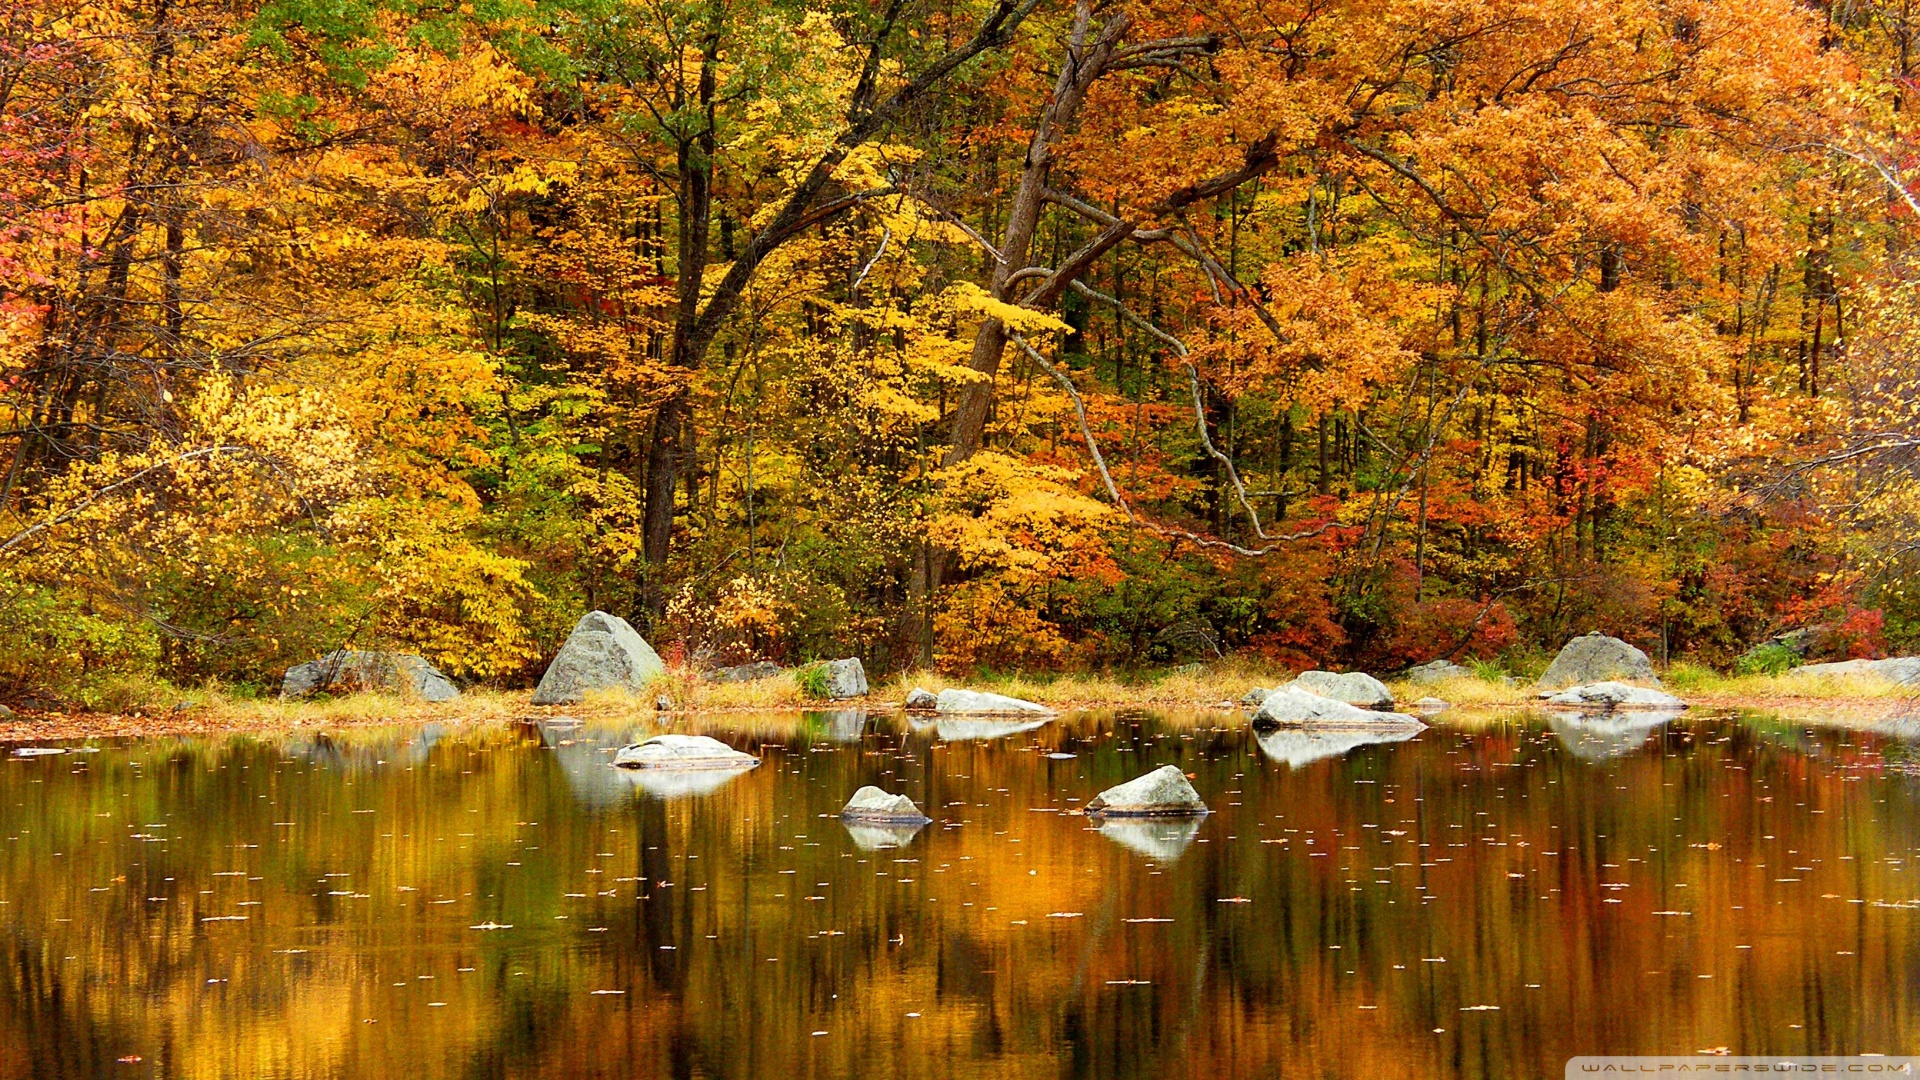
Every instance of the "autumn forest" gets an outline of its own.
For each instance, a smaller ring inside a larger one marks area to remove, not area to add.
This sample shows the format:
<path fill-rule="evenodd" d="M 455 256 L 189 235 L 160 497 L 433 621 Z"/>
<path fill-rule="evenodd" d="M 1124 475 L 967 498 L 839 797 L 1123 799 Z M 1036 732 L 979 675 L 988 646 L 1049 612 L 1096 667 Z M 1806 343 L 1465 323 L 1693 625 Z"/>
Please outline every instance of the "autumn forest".
<path fill-rule="evenodd" d="M 0 689 L 107 705 L 126 679 L 272 687 L 286 668 L 343 645 L 416 651 L 465 684 L 529 687 L 584 610 L 630 618 L 672 663 L 864 657 L 872 671 L 1125 671 L 1248 655 L 1296 669 L 1538 657 L 1594 627 L 1638 643 L 1654 658 L 1731 668 L 1772 636 L 1805 628 L 1823 659 L 1920 647 L 1920 301 L 1914 130 L 1916 18 L 1905 0 L 485 0 L 18 0 L 0 14 L 0 676 Z"/>

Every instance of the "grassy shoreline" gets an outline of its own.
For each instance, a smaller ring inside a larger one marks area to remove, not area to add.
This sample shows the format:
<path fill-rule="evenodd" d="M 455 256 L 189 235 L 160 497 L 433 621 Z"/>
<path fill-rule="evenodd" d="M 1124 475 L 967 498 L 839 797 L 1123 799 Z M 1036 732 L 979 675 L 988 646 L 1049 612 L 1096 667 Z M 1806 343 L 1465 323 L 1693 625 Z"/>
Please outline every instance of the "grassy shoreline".
<path fill-rule="evenodd" d="M 327 729 L 443 722 L 507 722 L 518 718 L 569 715 L 589 720 L 640 721 L 657 717 L 656 698 L 667 698 L 672 716 L 793 712 L 842 708 L 897 709 L 911 688 L 938 691 L 953 685 L 989 690 L 1042 703 L 1061 710 L 1143 707 L 1207 711 L 1233 708 L 1249 688 L 1278 686 L 1290 677 L 1286 671 L 1230 663 L 1138 677 L 1086 674 L 1056 676 L 996 675 L 954 680 L 929 671 L 905 673 L 875 685 L 867 698 L 838 702 L 810 698 L 796 679 L 780 676 L 749 683 L 711 683 L 688 671 L 673 671 L 652 683 L 645 695 L 598 694 L 570 707 L 534 707 L 528 691 L 472 690 L 455 702 L 435 704 L 395 696 L 371 694 L 301 701 L 239 697 L 214 689 L 184 696 L 185 708 L 133 708 L 126 711 L 18 714 L 0 721 L 0 743 L 89 738 Z M 1920 711 L 1920 689 L 1863 677 L 1725 676 L 1699 668 L 1677 668 L 1666 674 L 1666 687 L 1700 710 L 1746 709 L 1791 713 L 1807 722 L 1861 726 Z M 1402 704 L 1434 696 L 1455 707 L 1449 715 L 1468 720 L 1539 706 L 1532 684 L 1467 676 L 1429 684 L 1387 683 Z"/>

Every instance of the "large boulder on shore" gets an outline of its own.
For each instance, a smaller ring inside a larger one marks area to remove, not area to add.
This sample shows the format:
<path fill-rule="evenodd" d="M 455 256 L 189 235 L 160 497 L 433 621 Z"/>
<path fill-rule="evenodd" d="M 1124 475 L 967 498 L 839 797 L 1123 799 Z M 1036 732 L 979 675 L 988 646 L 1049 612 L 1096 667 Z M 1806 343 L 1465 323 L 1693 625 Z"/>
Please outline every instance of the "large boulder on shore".
<path fill-rule="evenodd" d="M 837 700 L 866 696 L 869 691 L 868 681 L 861 660 L 855 657 L 829 661 L 825 664 L 826 684 L 826 696 Z"/>
<path fill-rule="evenodd" d="M 1427 663 L 1415 666 L 1407 670 L 1405 676 L 1406 680 L 1416 685 L 1433 685 L 1450 679 L 1471 677 L 1474 673 L 1471 669 L 1444 659 L 1437 659 Z"/>
<path fill-rule="evenodd" d="M 1086 814 L 1106 817 L 1156 817 L 1200 815 L 1208 813 L 1207 807 L 1182 771 L 1175 765 L 1166 765 L 1135 779 L 1108 789 L 1087 804 L 1085 810 Z"/>
<path fill-rule="evenodd" d="M 1010 714 L 1034 713 L 1049 714 L 1053 711 L 1042 705 L 1028 701 L 994 693 L 951 688 L 940 691 L 935 700 L 935 710 L 941 713 Z"/>
<path fill-rule="evenodd" d="M 1625 641 L 1595 631 L 1572 639 L 1562 649 L 1536 683 L 1536 690 L 1551 691 L 1605 682 L 1617 682 L 1656 686 L 1661 685 L 1646 654 Z"/>
<path fill-rule="evenodd" d="M 442 702 L 459 698 L 459 691 L 439 670 L 419 655 L 377 651 L 337 650 L 318 659 L 291 668 L 285 673 L 281 691 L 282 697 L 302 697 L 321 691 L 338 693 L 385 692 L 415 695 L 430 702 Z"/>
<path fill-rule="evenodd" d="M 1609 681 L 1574 687 L 1545 697 L 1545 703 L 1552 705 L 1610 709 L 1619 708 L 1644 709 L 1683 709 L 1687 707 L 1682 699 L 1660 690 Z"/>
<path fill-rule="evenodd" d="M 1360 672 L 1338 673 L 1321 670 L 1309 670 L 1302 673 L 1289 685 L 1305 691 L 1367 709 L 1389 709 L 1394 703 L 1393 695 L 1384 684 L 1370 675 Z"/>
<path fill-rule="evenodd" d="M 1920 685 L 1920 657 L 1898 657 L 1879 660 L 1854 660 L 1838 662 L 1808 664 L 1793 669 L 1788 673 L 1797 677 L 1868 677 L 1885 679 L 1902 685 Z"/>
<path fill-rule="evenodd" d="M 938 699 L 933 693 L 923 688 L 916 687 L 909 691 L 904 700 L 903 708 L 909 711 L 934 711 L 937 707 Z"/>
<path fill-rule="evenodd" d="M 636 693 L 667 668 L 659 656 L 626 620 L 601 611 L 592 611 L 580 619 L 543 676 L 530 702 L 535 705 L 571 704 L 583 700 L 588 691 L 621 688 Z"/>
<path fill-rule="evenodd" d="M 887 792 L 877 786 L 867 785 L 858 789 L 843 809 L 840 816 L 847 821 L 896 826 L 924 824 L 931 821 L 907 795 Z"/>
<path fill-rule="evenodd" d="M 1252 716 L 1253 724 L 1258 727 L 1317 724 L 1337 726 L 1411 725 L 1424 726 L 1415 717 L 1397 712 L 1369 710 L 1304 690 L 1294 684 L 1272 691 Z"/>
<path fill-rule="evenodd" d="M 752 768 L 760 764 L 759 759 L 708 736 L 680 734 L 662 734 L 622 747 L 615 756 L 615 766 L 633 769 L 671 769 L 692 770 Z"/>
<path fill-rule="evenodd" d="M 706 681 L 720 683 L 739 683 L 752 682 L 777 676 L 786 670 L 777 663 L 763 660 L 734 666 L 718 668 L 707 674 Z"/>

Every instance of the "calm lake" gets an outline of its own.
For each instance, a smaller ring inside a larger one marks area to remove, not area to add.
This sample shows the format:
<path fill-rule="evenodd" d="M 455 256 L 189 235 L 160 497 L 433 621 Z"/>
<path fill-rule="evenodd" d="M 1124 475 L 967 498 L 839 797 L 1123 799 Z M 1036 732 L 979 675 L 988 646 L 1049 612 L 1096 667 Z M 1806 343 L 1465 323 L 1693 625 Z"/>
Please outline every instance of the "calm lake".
<path fill-rule="evenodd" d="M 1920 740 L 1799 726 L 1770 717 L 1689 715 L 1662 725 L 1517 717 L 1390 742 L 1253 733 L 1215 718 L 1088 712 L 1037 726 L 828 713 L 679 724 L 763 756 L 761 768 L 729 777 L 636 778 L 606 764 L 635 727 L 516 725 L 150 740 L 0 763 L 0 1077 L 23 1077 L 1071 1077 L 1374 1076 L 1557 1077 L 1574 1054 L 1913 1052 L 1920 1030 Z M 1106 787 L 1170 762 L 1182 767 L 1215 811 L 1199 823 L 1093 827 L 1077 808 Z M 849 828 L 834 815 L 867 782 L 911 795 L 935 820 L 915 834 Z"/>

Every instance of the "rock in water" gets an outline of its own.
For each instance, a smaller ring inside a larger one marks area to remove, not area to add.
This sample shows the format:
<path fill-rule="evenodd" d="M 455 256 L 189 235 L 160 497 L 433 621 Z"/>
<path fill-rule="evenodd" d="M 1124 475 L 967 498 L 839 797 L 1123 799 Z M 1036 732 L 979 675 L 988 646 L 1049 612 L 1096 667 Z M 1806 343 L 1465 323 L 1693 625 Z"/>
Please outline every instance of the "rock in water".
<path fill-rule="evenodd" d="M 903 707 L 910 711 L 931 711 L 937 708 L 938 699 L 933 693 L 923 688 L 914 688 L 906 696 Z"/>
<path fill-rule="evenodd" d="M 1052 713 L 1047 707 L 1028 701 L 998 694 L 960 689 L 945 689 L 938 694 L 935 703 L 936 710 L 943 713 L 995 713 L 1004 714 L 1027 713 Z"/>
<path fill-rule="evenodd" d="M 1552 705 L 1600 707 L 1609 709 L 1621 707 L 1641 709 L 1653 708 L 1672 709 L 1683 709 L 1687 706 L 1683 700 L 1659 690 L 1609 681 L 1574 687 L 1545 698 L 1546 703 Z"/>
<path fill-rule="evenodd" d="M 1185 775 L 1176 765 L 1166 765 L 1131 781 L 1109 788 L 1085 806 L 1086 814 L 1107 817 L 1154 817 L 1199 815 L 1207 813 L 1208 809 Z"/>
<path fill-rule="evenodd" d="M 1863 676 L 1881 678 L 1904 685 L 1920 685 L 1920 657 L 1897 657 L 1880 660 L 1854 660 L 1838 662 L 1809 664 L 1792 669 L 1788 674 L 1799 677 L 1832 677 Z"/>
<path fill-rule="evenodd" d="M 1378 680 L 1367 674 L 1358 672 L 1344 673 L 1316 670 L 1300 673 L 1290 686 L 1367 709 L 1390 709 L 1394 702 L 1391 692 Z"/>
<path fill-rule="evenodd" d="M 623 768 L 644 769 L 731 769 L 752 768 L 761 763 L 758 759 L 705 735 L 663 734 L 620 748 L 613 763 Z"/>
<path fill-rule="evenodd" d="M 1430 685 L 1450 679 L 1471 677 L 1473 673 L 1470 669 L 1443 659 L 1438 659 L 1433 661 L 1410 668 L 1406 673 L 1406 679 L 1417 685 Z"/>
<path fill-rule="evenodd" d="M 906 795 L 889 793 L 876 786 L 868 785 L 860 788 L 844 807 L 840 815 L 843 820 L 882 825 L 920 825 L 931 821 Z"/>
<path fill-rule="evenodd" d="M 770 661 L 756 661 L 751 663 L 717 669 L 706 676 L 708 682 L 736 683 L 756 681 L 781 674 L 785 669 L 778 664 Z"/>
<path fill-rule="evenodd" d="M 1350 704 L 1316 694 L 1290 684 L 1271 693 L 1251 718 L 1255 726 L 1272 726 L 1306 724 L 1321 724 L 1355 726 L 1419 724 L 1417 719 L 1407 714 L 1362 709 Z"/>
<path fill-rule="evenodd" d="M 536 705 L 579 703 L 588 691 L 617 688 L 640 692 L 650 679 L 665 672 L 665 664 L 646 641 L 622 618 L 594 610 L 581 618 L 543 676 L 530 702 Z"/>
<path fill-rule="evenodd" d="M 430 702 L 442 702 L 459 698 L 459 691 L 439 670 L 420 656 L 377 651 L 338 650 L 319 659 L 289 668 L 283 679 L 281 697 L 302 697 L 324 690 L 337 693 L 377 692 L 382 691 L 416 695 Z"/>
<path fill-rule="evenodd" d="M 827 697 L 834 699 L 845 699 L 865 696 L 869 689 L 863 664 L 859 658 L 846 658 L 826 662 Z"/>
<path fill-rule="evenodd" d="M 1568 642 L 1536 683 L 1536 688 L 1543 691 L 1552 691 L 1610 681 L 1659 686 L 1660 682 L 1653 671 L 1649 658 L 1639 649 L 1621 640 L 1595 631 L 1575 638 Z"/>

